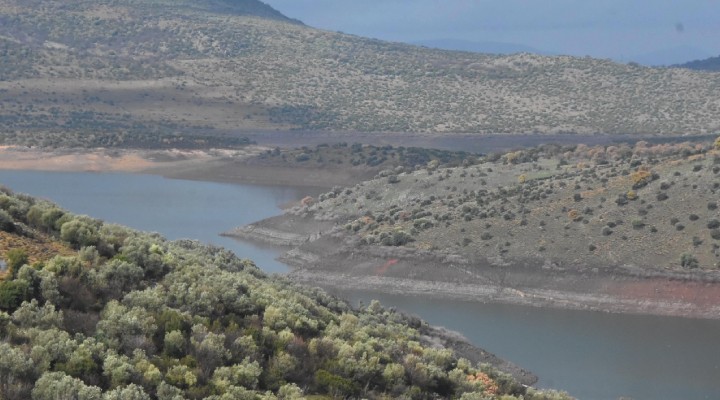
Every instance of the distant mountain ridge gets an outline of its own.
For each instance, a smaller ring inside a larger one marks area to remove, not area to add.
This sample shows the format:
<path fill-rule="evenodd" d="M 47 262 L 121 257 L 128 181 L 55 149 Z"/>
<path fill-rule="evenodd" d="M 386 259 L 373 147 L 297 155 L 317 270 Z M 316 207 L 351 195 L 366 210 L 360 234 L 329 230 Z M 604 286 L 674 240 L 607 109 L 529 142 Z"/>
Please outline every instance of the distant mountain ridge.
<path fill-rule="evenodd" d="M 653 51 L 635 55 L 627 58 L 627 61 L 634 62 L 647 66 L 668 66 L 682 63 L 688 60 L 702 59 L 710 55 L 706 51 L 692 46 L 675 46 L 677 47 L 672 47 L 660 49 Z"/>
<path fill-rule="evenodd" d="M 259 1 L 198 0 L 80 0 L 74 1 L 4 0 L 0 6 L 0 132 L 10 135 L 44 134 L 33 142 L 41 146 L 64 132 L 130 134 L 180 134 L 190 131 L 286 130 L 290 129 L 375 132 L 484 133 L 584 133 L 705 134 L 720 131 L 720 114 L 715 103 L 720 86 L 720 77 L 678 69 L 654 69 L 586 57 L 546 56 L 524 53 L 505 56 L 438 50 L 314 29 L 288 18 Z"/>
<path fill-rule="evenodd" d="M 551 53 L 539 50 L 530 46 L 515 43 L 511 43 L 487 41 L 474 41 L 455 39 L 444 39 L 432 39 L 412 42 L 411 44 L 432 48 L 447 50 L 462 51 L 490 54 L 499 54 L 506 55 L 520 53 L 528 53 L 546 55 L 550 55 Z"/>
<path fill-rule="evenodd" d="M 683 64 L 673 65 L 673 67 L 680 68 L 685 68 L 693 70 L 702 71 L 710 71 L 715 72 L 720 71 L 720 56 L 712 57 L 700 60 L 691 61 Z"/>

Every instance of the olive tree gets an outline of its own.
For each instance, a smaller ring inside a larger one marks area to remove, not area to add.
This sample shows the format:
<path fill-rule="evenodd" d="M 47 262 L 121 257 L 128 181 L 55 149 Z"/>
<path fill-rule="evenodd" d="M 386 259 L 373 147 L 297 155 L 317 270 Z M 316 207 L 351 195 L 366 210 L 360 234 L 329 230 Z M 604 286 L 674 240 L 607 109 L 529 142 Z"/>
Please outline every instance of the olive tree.
<path fill-rule="evenodd" d="M 87 386 L 82 380 L 69 376 L 62 372 L 47 372 L 40 377 L 36 382 L 32 392 L 32 400 L 102 400 L 102 392 L 100 388 L 95 386 Z"/>

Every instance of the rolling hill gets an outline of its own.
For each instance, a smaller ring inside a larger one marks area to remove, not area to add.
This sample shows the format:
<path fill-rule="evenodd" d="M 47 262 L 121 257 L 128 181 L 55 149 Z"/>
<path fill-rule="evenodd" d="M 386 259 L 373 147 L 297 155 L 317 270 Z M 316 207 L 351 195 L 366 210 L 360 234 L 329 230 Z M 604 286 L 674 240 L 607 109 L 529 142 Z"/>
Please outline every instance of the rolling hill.
<path fill-rule="evenodd" d="M 279 216 L 238 229 L 228 234 L 290 245 L 297 247 L 284 256 L 285 261 L 300 268 L 292 273 L 297 279 L 343 287 L 366 287 L 388 291 L 545 306 L 718 318 L 720 273 L 720 217 L 718 197 L 720 186 L 720 138 L 713 143 L 670 143 L 651 145 L 642 141 L 634 145 L 568 146 L 550 145 L 480 157 L 466 154 L 463 161 L 434 159 L 411 167 L 402 164 L 379 173 L 376 178 L 345 188 L 338 187 Z M 392 148 L 373 150 L 378 158 L 402 159 L 408 156 Z M 322 149 L 306 154 L 310 161 L 327 154 Z"/>
<path fill-rule="evenodd" d="M 652 69 L 589 58 L 553 57 L 525 54 L 498 56 L 436 50 L 369 39 L 311 28 L 284 16 L 258 1 L 81 0 L 72 2 L 2 0 L 0 6 L 0 130 L 5 135 L 36 133 L 30 144 L 51 143 L 50 132 L 175 134 L 191 132 L 293 129 L 384 132 L 477 133 L 617 133 L 696 134 L 720 130 L 718 91 L 720 77 L 679 69 Z"/>

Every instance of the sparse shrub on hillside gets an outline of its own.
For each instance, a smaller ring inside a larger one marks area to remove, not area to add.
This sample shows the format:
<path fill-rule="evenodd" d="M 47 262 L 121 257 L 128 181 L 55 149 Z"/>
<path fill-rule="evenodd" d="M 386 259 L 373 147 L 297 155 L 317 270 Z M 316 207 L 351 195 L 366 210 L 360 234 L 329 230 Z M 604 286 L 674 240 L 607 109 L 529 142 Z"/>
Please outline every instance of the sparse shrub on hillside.
<path fill-rule="evenodd" d="M 669 197 L 666 192 L 660 192 L 656 195 L 656 199 L 659 201 L 663 201 L 668 199 Z"/>
<path fill-rule="evenodd" d="M 696 236 L 693 236 L 692 241 L 693 246 L 696 247 L 700 246 L 703 242 L 703 241 L 700 237 Z"/>
<path fill-rule="evenodd" d="M 413 226 L 418 229 L 428 229 L 432 227 L 434 225 L 431 220 L 430 220 L 426 218 L 420 218 L 413 221 Z"/>
<path fill-rule="evenodd" d="M 711 237 L 715 240 L 720 240 L 720 229 L 712 229 L 710 233 Z"/>
<path fill-rule="evenodd" d="M 641 219 L 633 219 L 632 221 L 632 225 L 634 229 L 641 229 L 645 227 L 645 222 Z"/>
<path fill-rule="evenodd" d="M 385 246 L 402 246 L 413 241 L 414 240 L 410 234 L 406 232 L 401 230 L 397 230 L 390 233 L 384 232 L 380 237 L 380 243 Z"/>
<path fill-rule="evenodd" d="M 708 221 L 707 226 L 708 229 L 715 229 L 720 227 L 720 221 L 716 219 L 710 219 L 712 220 Z"/>
<path fill-rule="evenodd" d="M 692 269 L 699 267 L 699 263 L 697 259 L 691 254 L 687 253 L 683 253 L 680 258 L 680 264 L 683 268 Z"/>
<path fill-rule="evenodd" d="M 304 162 L 310 160 L 311 155 L 307 154 L 302 153 L 304 154 L 299 154 L 295 156 L 295 161 L 298 162 Z"/>
<path fill-rule="evenodd" d="M 717 210 L 718 206 L 716 201 L 712 201 L 714 202 L 709 202 L 707 205 L 707 209 L 711 211 Z"/>
<path fill-rule="evenodd" d="M 639 170 L 631 174 L 631 179 L 633 184 L 632 188 L 636 190 L 641 188 L 645 186 L 652 180 L 653 176 L 651 172 L 646 170 Z"/>

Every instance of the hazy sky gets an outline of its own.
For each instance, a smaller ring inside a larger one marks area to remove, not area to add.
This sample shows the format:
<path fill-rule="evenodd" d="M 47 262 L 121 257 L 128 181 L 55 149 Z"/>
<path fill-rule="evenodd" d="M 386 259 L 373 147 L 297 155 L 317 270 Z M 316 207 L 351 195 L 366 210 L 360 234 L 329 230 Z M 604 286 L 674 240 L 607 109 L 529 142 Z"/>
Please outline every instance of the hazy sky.
<path fill-rule="evenodd" d="M 566 54 L 625 59 L 636 55 L 679 46 L 691 46 L 712 55 L 720 55 L 720 0 L 454 0 L 263 0 L 288 16 L 299 19 L 310 26 L 393 41 L 413 41 L 444 38 L 513 43 L 528 45 L 544 51 Z"/>

